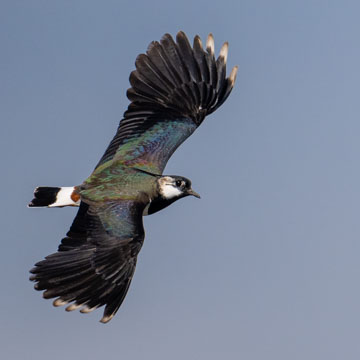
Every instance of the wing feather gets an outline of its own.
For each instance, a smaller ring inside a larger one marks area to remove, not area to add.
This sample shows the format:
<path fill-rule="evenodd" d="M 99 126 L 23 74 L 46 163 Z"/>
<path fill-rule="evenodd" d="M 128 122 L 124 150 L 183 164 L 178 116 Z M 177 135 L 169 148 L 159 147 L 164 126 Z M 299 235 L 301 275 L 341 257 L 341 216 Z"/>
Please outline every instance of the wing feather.
<path fill-rule="evenodd" d="M 219 57 L 215 59 L 213 35 L 208 36 L 205 51 L 199 36 L 195 36 L 192 48 L 184 32 L 179 32 L 176 37 L 176 43 L 170 34 L 165 34 L 159 42 L 155 41 L 151 42 L 146 53 L 138 56 L 135 63 L 136 69 L 130 75 L 131 88 L 126 93 L 131 102 L 127 110 L 115 136 L 97 166 L 102 165 L 109 161 L 121 161 L 125 151 L 126 155 L 127 166 L 135 166 L 151 172 L 161 173 L 170 157 L 176 149 L 201 123 L 205 116 L 215 111 L 227 98 L 233 87 L 237 68 L 233 69 L 230 78 L 226 78 L 226 65 L 228 44 L 226 42 L 221 49 Z M 126 144 L 126 150 L 121 148 Z M 180 130 L 182 134 L 176 134 Z"/>
<path fill-rule="evenodd" d="M 130 201 L 111 203 L 90 206 L 82 202 L 77 215 L 65 239 L 63 239 L 58 252 L 48 256 L 42 261 L 36 263 L 30 279 L 36 282 L 35 289 L 44 291 L 43 297 L 47 299 L 55 298 L 54 306 L 67 305 L 66 310 L 71 311 L 77 309 L 84 313 L 88 313 L 98 307 L 105 305 L 102 322 L 108 322 L 115 314 L 125 297 L 135 270 L 137 256 L 141 248 L 144 237 L 142 222 L 142 216 L 143 206 Z"/>

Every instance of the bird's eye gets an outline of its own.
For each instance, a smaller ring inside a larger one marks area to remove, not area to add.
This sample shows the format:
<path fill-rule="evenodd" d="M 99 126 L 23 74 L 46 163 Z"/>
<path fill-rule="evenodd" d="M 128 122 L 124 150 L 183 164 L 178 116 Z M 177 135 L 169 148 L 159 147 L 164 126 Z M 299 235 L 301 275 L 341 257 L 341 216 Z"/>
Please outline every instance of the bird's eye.
<path fill-rule="evenodd" d="M 181 180 L 177 180 L 175 183 L 177 187 L 181 187 L 182 185 L 182 181 Z"/>

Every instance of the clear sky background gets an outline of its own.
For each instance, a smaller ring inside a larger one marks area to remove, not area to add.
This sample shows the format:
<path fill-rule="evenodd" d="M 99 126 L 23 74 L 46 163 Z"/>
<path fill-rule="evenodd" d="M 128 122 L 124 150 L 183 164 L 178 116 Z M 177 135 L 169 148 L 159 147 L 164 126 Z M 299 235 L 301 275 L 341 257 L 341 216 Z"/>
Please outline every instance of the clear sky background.
<path fill-rule="evenodd" d="M 360 46 L 359 1 L 169 1 L 33 1 L 1 0 L 0 5 L 0 66 L 1 230 L 0 354 L 2 359 L 130 359 L 182 360 L 191 359 L 301 360 L 306 359 L 360 359 L 360 141 Z M 116 317 L 107 325 L 100 324 L 101 310 L 88 315 L 66 312 L 43 299 L 28 280 L 28 269 L 55 249 L 71 223 L 77 209 L 27 209 L 33 190 L 37 185 L 66 186 L 79 184 L 89 175 L 111 139 L 128 103 L 125 93 L 136 56 L 167 32 L 174 34 L 183 29 L 191 38 L 198 33 L 204 41 L 209 31 L 214 34 L 217 52 L 224 41 L 230 41 L 228 65 L 240 65 L 235 89 L 224 106 L 207 119 L 199 129 L 173 156 L 164 173 L 188 176 L 203 199 L 186 198 L 160 213 L 145 219 L 146 238 L 130 290 Z"/>

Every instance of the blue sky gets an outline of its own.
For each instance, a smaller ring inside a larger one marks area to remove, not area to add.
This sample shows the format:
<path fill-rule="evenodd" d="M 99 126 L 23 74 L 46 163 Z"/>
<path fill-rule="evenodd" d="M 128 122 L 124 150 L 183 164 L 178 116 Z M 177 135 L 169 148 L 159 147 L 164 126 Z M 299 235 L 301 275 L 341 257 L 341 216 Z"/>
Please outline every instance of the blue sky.
<path fill-rule="evenodd" d="M 2 357 L 9 359 L 99 359 L 206 359 L 233 358 L 250 360 L 359 359 L 360 304 L 360 226 L 359 105 L 360 63 L 358 1 L 346 1 L 189 1 L 31 1 L 3 0 L 0 4 L 0 68 L 2 192 L 2 233 L 0 265 L 2 275 L 0 340 Z M 39 185 L 66 186 L 79 184 L 90 174 L 113 135 L 128 103 L 125 94 L 136 56 L 167 32 L 175 35 L 178 30 L 184 30 L 190 38 L 197 34 L 204 40 L 210 31 L 214 34 L 217 52 L 224 41 L 229 41 L 229 66 L 239 65 L 236 87 L 222 108 L 209 117 L 198 130 L 172 157 L 165 172 L 189 177 L 202 199 L 186 198 L 160 213 L 145 219 L 146 237 L 132 285 L 125 301 L 115 318 L 107 326 L 98 322 L 102 311 L 84 315 L 53 308 L 50 301 L 44 301 L 28 280 L 28 271 L 34 263 L 55 250 L 71 224 L 76 209 L 27 209 L 26 205 L 32 197 L 33 188 Z"/>

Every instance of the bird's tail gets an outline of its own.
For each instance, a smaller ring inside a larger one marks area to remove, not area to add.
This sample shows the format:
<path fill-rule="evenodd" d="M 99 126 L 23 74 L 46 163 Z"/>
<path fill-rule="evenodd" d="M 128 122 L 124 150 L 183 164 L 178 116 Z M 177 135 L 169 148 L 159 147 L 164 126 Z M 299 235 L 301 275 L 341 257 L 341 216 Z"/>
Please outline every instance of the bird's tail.
<path fill-rule="evenodd" d="M 27 207 L 53 207 L 76 206 L 80 206 L 80 197 L 76 191 L 76 187 L 37 187 L 34 191 L 34 197 Z"/>

